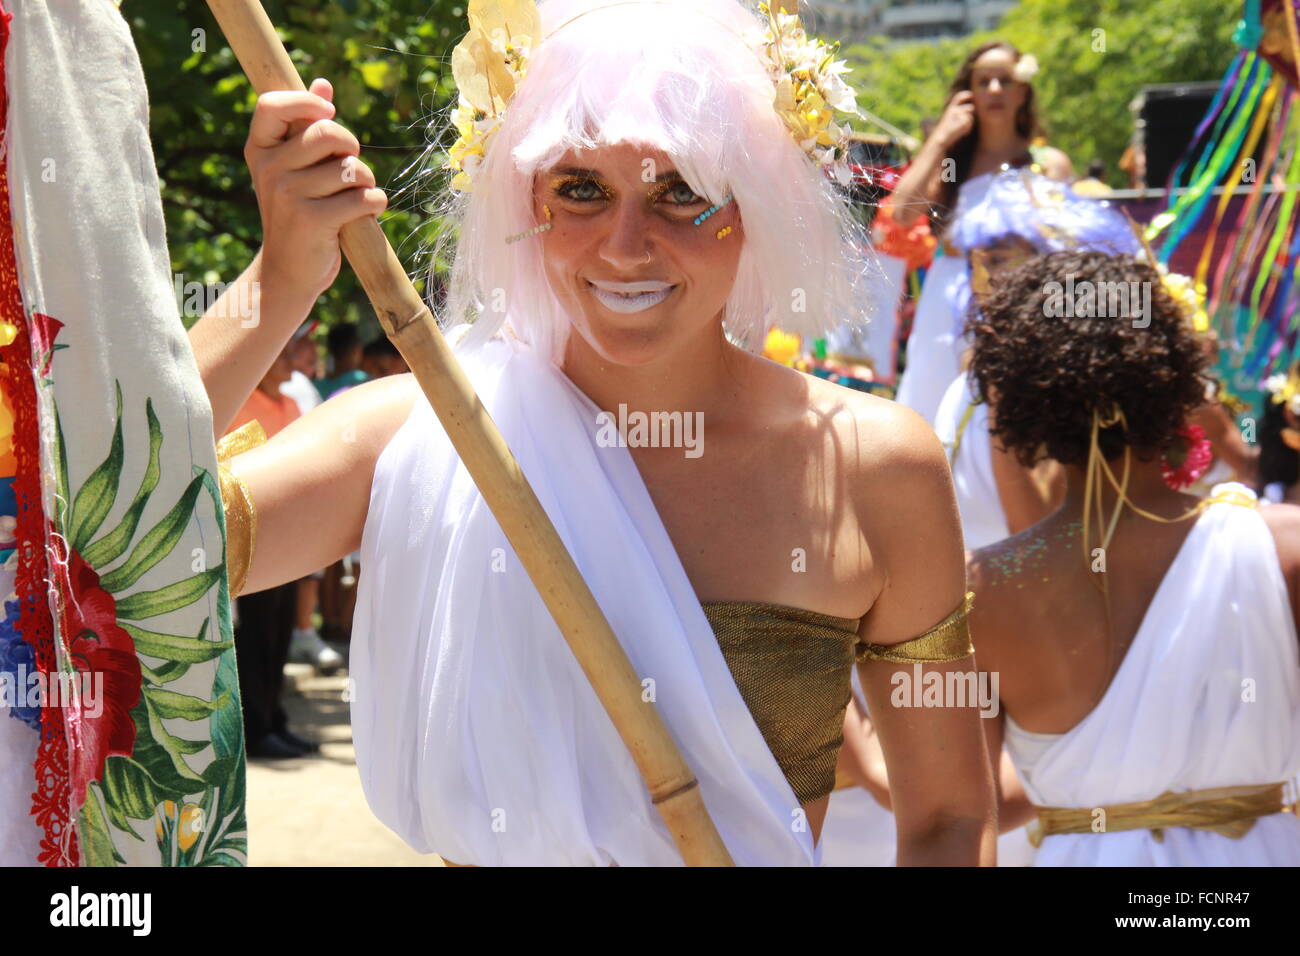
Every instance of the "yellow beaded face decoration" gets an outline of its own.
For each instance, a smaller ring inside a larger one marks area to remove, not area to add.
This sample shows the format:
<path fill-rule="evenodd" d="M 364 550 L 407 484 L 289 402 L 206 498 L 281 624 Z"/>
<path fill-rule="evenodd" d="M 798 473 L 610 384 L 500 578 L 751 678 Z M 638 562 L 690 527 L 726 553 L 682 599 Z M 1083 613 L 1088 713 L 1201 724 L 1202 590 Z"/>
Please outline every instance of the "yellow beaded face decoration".
<path fill-rule="evenodd" d="M 544 209 L 548 222 L 537 226 L 520 234 L 506 239 L 506 243 L 510 244 L 553 229 L 554 223 L 548 220 L 552 220 L 552 212 L 549 205 L 544 205 Z"/>

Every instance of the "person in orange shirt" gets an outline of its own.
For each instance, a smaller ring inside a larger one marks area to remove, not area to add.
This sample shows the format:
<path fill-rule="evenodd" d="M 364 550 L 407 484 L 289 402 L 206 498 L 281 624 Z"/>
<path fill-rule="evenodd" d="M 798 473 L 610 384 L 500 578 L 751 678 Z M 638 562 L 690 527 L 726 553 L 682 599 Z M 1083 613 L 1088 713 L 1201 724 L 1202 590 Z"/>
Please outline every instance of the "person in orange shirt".
<path fill-rule="evenodd" d="M 288 658 L 295 617 L 297 581 L 254 593 L 241 595 L 235 600 L 237 619 L 234 635 L 243 709 L 247 751 L 249 758 L 282 759 L 300 757 L 318 749 L 318 745 L 289 732 L 286 713 L 281 702 L 284 667 Z M 299 405 L 289 396 L 281 393 L 280 386 L 291 377 L 292 367 L 286 350 L 279 355 L 235 417 L 227 434 L 256 419 L 270 438 L 300 416 Z"/>
<path fill-rule="evenodd" d="M 301 415 L 298 404 L 291 398 L 281 393 L 280 386 L 291 378 L 292 368 L 286 349 L 276 358 L 259 384 L 237 414 L 226 435 L 253 420 L 258 420 L 269 439 Z"/>

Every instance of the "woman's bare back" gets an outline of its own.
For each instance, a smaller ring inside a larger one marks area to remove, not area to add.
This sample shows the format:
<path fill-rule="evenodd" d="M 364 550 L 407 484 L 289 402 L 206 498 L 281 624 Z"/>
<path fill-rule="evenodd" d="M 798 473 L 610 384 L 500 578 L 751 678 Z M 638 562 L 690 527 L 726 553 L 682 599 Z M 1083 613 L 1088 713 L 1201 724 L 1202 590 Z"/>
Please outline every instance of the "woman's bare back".
<path fill-rule="evenodd" d="M 1100 543 L 1089 540 L 1089 559 L 1085 562 L 1080 522 L 1058 513 L 1022 533 L 973 553 L 969 566 L 970 583 L 978 595 L 971 626 L 981 670 L 997 671 L 1003 708 L 1026 730 L 1048 734 L 1068 732 L 1088 715 L 1101 700 L 1145 620 L 1155 596 L 1198 518 L 1163 525 L 1126 511 L 1103 558 L 1094 550 Z M 1300 607 L 1295 582 L 1300 575 L 1300 508 L 1271 506 L 1262 510 L 1274 538 L 1293 608 Z M 1104 573 L 1108 599 L 1100 588 Z"/>

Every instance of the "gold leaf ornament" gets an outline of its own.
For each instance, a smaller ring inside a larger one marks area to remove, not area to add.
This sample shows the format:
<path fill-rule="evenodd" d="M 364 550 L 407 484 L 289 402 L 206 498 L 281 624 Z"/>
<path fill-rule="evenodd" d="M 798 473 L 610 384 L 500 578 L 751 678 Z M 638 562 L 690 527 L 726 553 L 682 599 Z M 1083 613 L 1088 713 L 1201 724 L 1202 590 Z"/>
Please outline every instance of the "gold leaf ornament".
<path fill-rule="evenodd" d="M 837 45 L 828 45 L 807 36 L 798 16 L 772 10 L 768 4 L 760 4 L 768 22 L 759 50 L 775 86 L 773 106 L 803 150 L 816 162 L 835 171 L 837 179 L 847 185 L 848 171 L 842 161 L 847 151 L 849 130 L 833 123 L 835 111 L 860 116 L 854 91 L 841 77 L 851 69 L 844 61 L 835 59 Z"/>
<path fill-rule="evenodd" d="M 452 53 L 452 70 L 459 92 L 459 101 L 452 118 L 460 137 L 450 150 L 448 167 L 459 172 L 452 183 L 454 189 L 469 191 L 473 174 L 485 155 L 487 141 L 499 126 L 506 108 L 524 75 L 528 58 L 541 30 L 540 17 L 533 0 L 471 0 L 468 13 L 469 31 Z"/>

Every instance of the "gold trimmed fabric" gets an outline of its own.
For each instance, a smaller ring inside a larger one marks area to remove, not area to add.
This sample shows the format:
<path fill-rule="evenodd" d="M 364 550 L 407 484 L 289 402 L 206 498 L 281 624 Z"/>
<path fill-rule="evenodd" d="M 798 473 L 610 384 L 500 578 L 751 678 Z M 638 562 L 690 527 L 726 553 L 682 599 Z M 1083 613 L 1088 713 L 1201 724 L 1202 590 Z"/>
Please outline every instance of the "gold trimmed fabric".
<path fill-rule="evenodd" d="M 961 605 L 942 621 L 918 637 L 892 645 L 859 644 L 856 659 L 859 664 L 871 660 L 899 663 L 937 663 L 962 659 L 975 652 L 969 633 L 968 613 L 973 605 L 974 592 L 967 592 Z"/>
<path fill-rule="evenodd" d="M 1064 833 L 1115 832 L 1148 828 L 1157 841 L 1163 841 L 1163 830 L 1170 827 L 1183 827 L 1215 832 L 1237 840 L 1252 828 L 1258 818 L 1281 812 L 1296 812 L 1296 806 L 1284 804 L 1284 782 L 1270 784 L 1213 788 L 1176 793 L 1168 792 L 1151 800 L 1092 808 L 1036 807 L 1037 818 L 1029 824 L 1029 840 L 1037 848 L 1046 836 Z M 1094 821 L 1100 821 L 1100 826 L 1094 828 Z"/>
<path fill-rule="evenodd" d="M 835 769 L 843 739 L 843 719 L 851 694 L 851 675 L 859 621 L 786 606 L 752 602 L 712 602 L 702 606 L 737 687 L 758 728 L 800 803 L 808 803 L 827 796 L 835 787 Z"/>
<path fill-rule="evenodd" d="M 218 480 L 227 530 L 226 559 L 230 597 L 236 597 L 241 593 L 246 582 L 256 543 L 257 515 L 251 495 L 246 485 L 229 467 L 230 459 L 266 442 L 268 437 L 258 420 L 253 420 L 223 437 L 217 444 Z"/>

